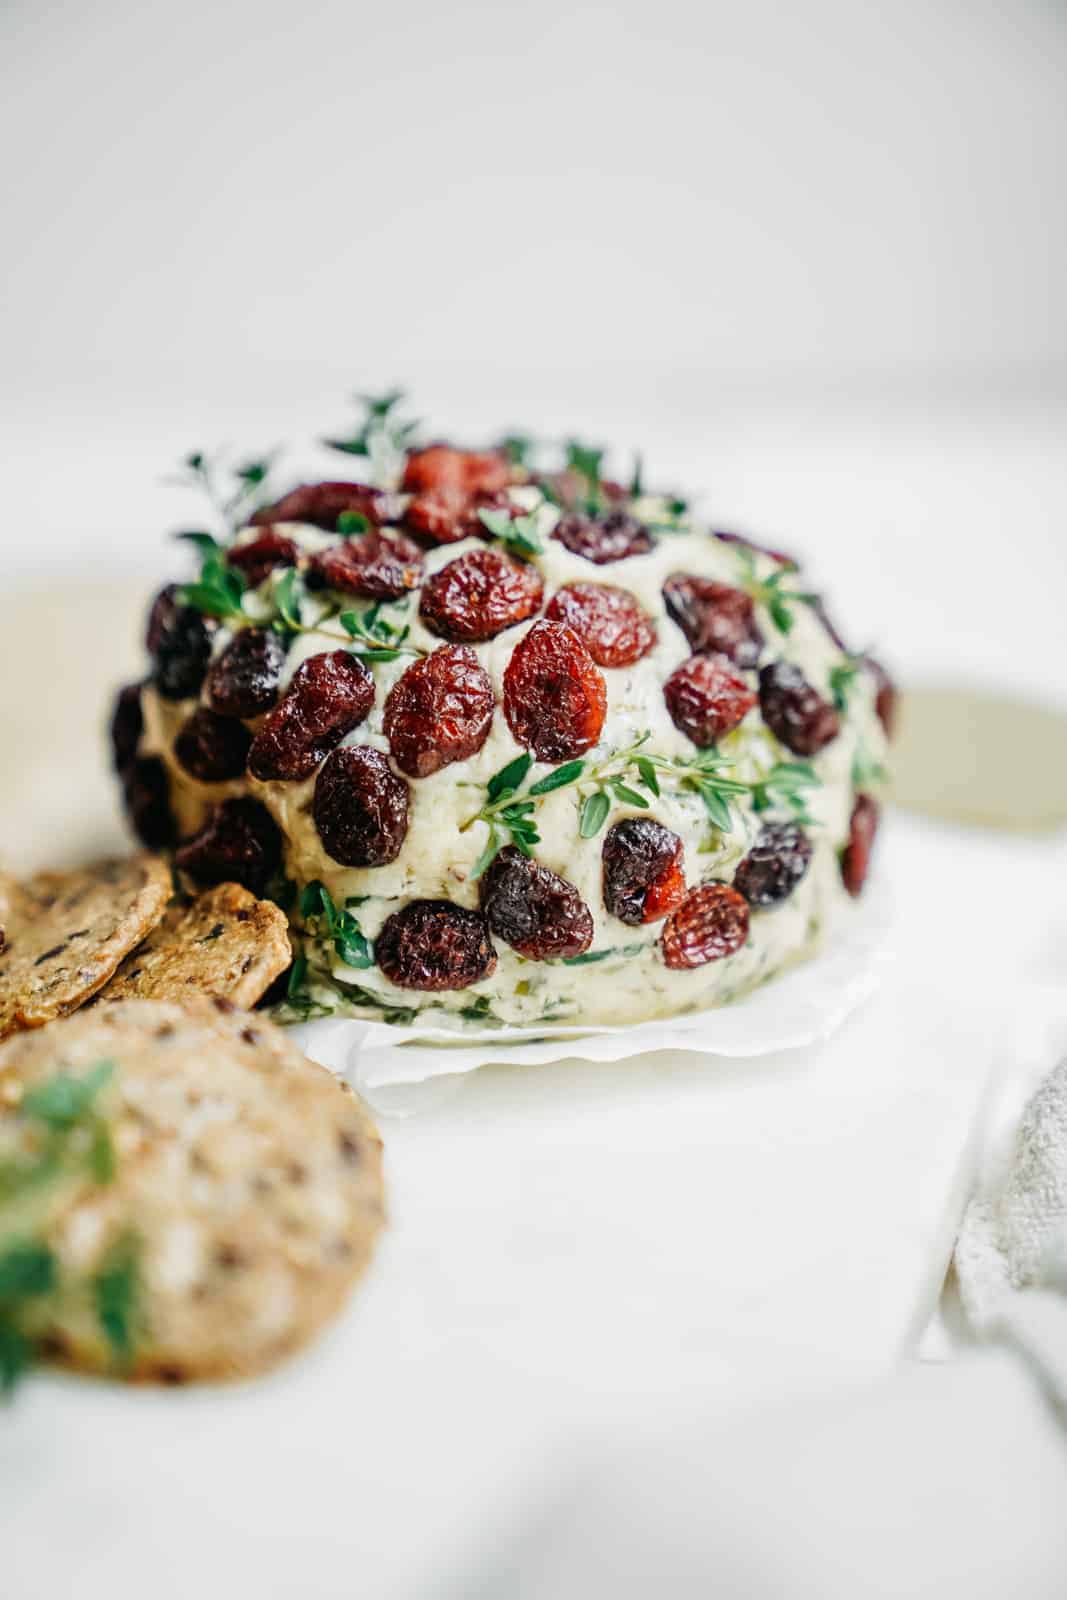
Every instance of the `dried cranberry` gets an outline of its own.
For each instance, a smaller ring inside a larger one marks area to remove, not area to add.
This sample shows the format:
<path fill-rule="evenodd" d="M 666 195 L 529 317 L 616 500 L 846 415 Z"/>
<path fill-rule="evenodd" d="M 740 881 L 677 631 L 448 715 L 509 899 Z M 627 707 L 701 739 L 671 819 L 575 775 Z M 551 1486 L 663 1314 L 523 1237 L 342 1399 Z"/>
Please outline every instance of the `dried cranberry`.
<path fill-rule="evenodd" d="M 182 605 L 178 598 L 178 585 L 169 585 L 160 592 L 153 605 L 149 617 L 146 638 L 147 649 L 154 662 L 153 681 L 162 697 L 171 700 L 189 698 L 198 694 L 210 660 L 213 636 L 217 627 L 215 619 L 206 617 L 193 607 Z"/>
<path fill-rule="evenodd" d="M 274 569 L 296 565 L 300 552 L 295 542 L 269 526 L 254 539 L 233 545 L 226 554 L 227 565 L 241 571 L 249 587 L 256 588 Z"/>
<path fill-rule="evenodd" d="M 172 847 L 176 836 L 176 825 L 170 805 L 170 788 L 168 775 L 163 760 L 154 756 L 135 758 L 122 773 L 124 801 L 131 826 L 138 839 L 150 850 L 163 850 Z"/>
<path fill-rule="evenodd" d="M 845 888 L 851 896 L 856 897 L 861 893 L 867 877 L 871 855 L 880 819 L 879 806 L 871 795 L 861 794 L 856 797 L 850 819 L 848 842 L 841 856 L 841 870 Z"/>
<path fill-rule="evenodd" d="M 330 481 L 297 487 L 273 504 L 256 512 L 250 522 L 257 525 L 288 522 L 310 524 L 328 531 L 336 531 L 341 517 L 345 514 L 365 517 L 371 523 L 378 524 L 390 521 L 398 510 L 395 496 L 371 486 L 353 482 Z"/>
<path fill-rule="evenodd" d="M 375 685 L 371 673 L 359 658 L 341 649 L 311 656 L 299 666 L 283 699 L 268 713 L 251 745 L 247 770 L 257 779 L 292 781 L 309 777 L 345 735 L 365 719 L 374 701 Z"/>
<path fill-rule="evenodd" d="M 616 823 L 607 833 L 603 848 L 603 888 L 604 904 L 609 913 L 630 926 L 637 926 L 658 920 L 672 912 L 685 896 L 683 843 L 677 835 L 658 822 L 645 818 L 629 818 Z"/>
<path fill-rule="evenodd" d="M 511 845 L 499 852 L 480 882 L 480 901 L 492 932 L 530 960 L 570 959 L 588 950 L 594 935 L 593 917 L 573 884 L 533 861 Z"/>
<path fill-rule="evenodd" d="M 241 721 L 222 715 L 201 706 L 186 720 L 175 739 L 174 754 L 180 765 L 193 777 L 203 782 L 219 782 L 242 776 L 253 737 Z"/>
<path fill-rule="evenodd" d="M 377 962 L 386 977 L 399 986 L 426 991 L 460 990 L 488 976 L 495 970 L 496 956 L 485 919 L 477 912 L 465 909 L 443 900 L 414 900 L 387 919 L 375 943 Z"/>
<path fill-rule="evenodd" d="M 754 604 L 750 597 L 739 589 L 701 577 L 674 573 L 663 585 L 663 595 L 668 613 L 681 629 L 694 652 L 722 654 L 742 669 L 756 666 L 763 644 L 763 639 L 755 620 Z"/>
<path fill-rule="evenodd" d="M 443 645 L 432 654 L 413 663 L 393 685 L 386 700 L 383 726 L 395 761 L 402 771 L 413 777 L 425 778 L 448 764 L 468 759 L 481 749 L 489 735 L 495 703 L 491 681 L 472 650 L 463 646 Z"/>
<path fill-rule="evenodd" d="M 805 757 L 815 755 L 836 738 L 840 730 L 840 720 L 833 706 L 816 691 L 798 667 L 782 659 L 764 666 L 759 675 L 759 698 L 763 719 L 772 732 L 792 752 Z"/>
<path fill-rule="evenodd" d="M 710 746 L 737 726 L 756 703 L 756 694 L 724 656 L 694 655 L 681 664 L 664 684 L 664 696 L 669 714 L 676 726 L 701 748 Z"/>
<path fill-rule="evenodd" d="M 876 690 L 875 707 L 876 713 L 887 736 L 892 738 L 896 722 L 897 693 L 894 683 L 885 669 L 879 662 L 869 656 L 864 659 L 865 668 L 874 680 Z"/>
<path fill-rule="evenodd" d="M 143 730 L 143 715 L 141 705 L 141 683 L 134 683 L 122 687 L 116 697 L 110 724 L 110 737 L 113 755 L 113 763 L 115 771 L 122 774 L 134 759 Z"/>
<path fill-rule="evenodd" d="M 275 630 L 248 628 L 238 632 L 230 643 L 212 663 L 207 679 L 207 699 L 212 709 L 226 717 L 253 718 L 270 709 L 277 702 L 286 655 L 286 644 Z"/>
<path fill-rule="evenodd" d="M 420 614 L 428 629 L 446 640 L 465 643 L 483 642 L 526 620 L 540 608 L 544 589 L 536 569 L 495 549 L 479 548 L 465 552 L 430 576 L 423 587 Z"/>
<path fill-rule="evenodd" d="M 665 963 L 670 969 L 683 970 L 698 967 L 733 954 L 743 946 L 748 936 L 749 910 L 747 902 L 737 890 L 721 882 L 710 882 L 695 887 L 665 924 L 661 940 Z"/>
<path fill-rule="evenodd" d="M 557 591 L 546 609 L 545 618 L 568 625 L 583 640 L 593 659 L 599 666 L 613 668 L 633 665 L 651 650 L 657 641 L 655 626 L 629 591 L 611 585 L 588 582 L 577 582 L 566 585 Z"/>
<path fill-rule="evenodd" d="M 254 893 L 262 893 L 279 866 L 282 854 L 282 836 L 270 813 L 256 799 L 236 798 L 225 801 L 213 811 L 201 829 L 179 846 L 175 856 L 176 865 L 203 886 L 232 881 L 241 884 Z"/>
<path fill-rule="evenodd" d="M 482 530 L 477 514 L 480 509 L 502 503 L 503 493 L 515 477 L 513 468 L 502 454 L 462 451 L 446 445 L 435 445 L 411 454 L 406 464 L 401 488 L 414 495 L 404 515 L 405 522 L 412 530 L 439 543 L 449 543 Z"/>
<path fill-rule="evenodd" d="M 573 553 L 599 565 L 611 563 L 651 551 L 654 543 L 650 530 L 628 513 L 618 509 L 596 515 L 574 512 L 563 515 L 552 535 Z"/>
<path fill-rule="evenodd" d="M 812 857 L 812 844 L 800 826 L 792 821 L 764 823 L 752 848 L 740 863 L 734 878 L 734 886 L 752 906 L 763 909 L 776 905 L 787 898 L 804 878 Z"/>
<path fill-rule="evenodd" d="M 409 796 L 408 785 L 393 773 L 384 754 L 368 745 L 357 745 L 336 750 L 327 757 L 316 778 L 313 805 L 314 822 L 325 852 L 334 860 L 351 867 L 376 867 L 392 862 L 399 854 L 407 834 Z"/>
<path fill-rule="evenodd" d="M 423 559 L 421 550 L 412 540 L 399 533 L 388 534 L 372 529 L 366 533 L 346 540 L 314 555 L 309 563 L 307 581 L 310 588 L 329 588 L 335 591 L 376 600 L 393 600 L 418 587 L 422 577 Z"/>
<path fill-rule="evenodd" d="M 795 558 L 780 550 L 764 545 L 739 534 L 723 531 L 714 531 L 712 536 L 717 540 L 725 543 L 742 546 L 748 549 L 767 556 L 771 558 L 780 564 L 793 566 L 797 565 Z"/>
<path fill-rule="evenodd" d="M 515 739 L 544 762 L 560 762 L 579 756 L 598 742 L 606 716 L 607 700 L 605 680 L 579 636 L 566 625 L 542 620 L 536 623 L 515 648 L 504 674 L 504 712 Z"/>
<path fill-rule="evenodd" d="M 590 486 L 588 477 L 572 468 L 567 468 L 559 472 L 545 475 L 540 480 L 540 486 L 551 499 L 567 510 L 577 510 L 588 500 Z M 609 480 L 601 480 L 598 485 L 601 498 L 616 506 L 629 499 L 629 492 L 622 484 Z"/>

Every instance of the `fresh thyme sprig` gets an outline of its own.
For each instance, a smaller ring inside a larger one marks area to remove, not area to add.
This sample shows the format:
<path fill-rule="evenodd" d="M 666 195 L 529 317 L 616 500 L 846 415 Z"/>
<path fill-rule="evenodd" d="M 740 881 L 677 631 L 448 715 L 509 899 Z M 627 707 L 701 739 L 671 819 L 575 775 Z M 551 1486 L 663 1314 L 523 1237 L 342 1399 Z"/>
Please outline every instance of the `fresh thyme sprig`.
<path fill-rule="evenodd" d="M 114 1062 L 102 1060 L 80 1077 L 62 1073 L 25 1093 L 13 1115 L 33 1129 L 34 1147 L 0 1164 L 0 1200 L 13 1218 L 26 1215 L 36 1192 L 55 1182 L 85 1173 L 100 1187 L 112 1182 L 117 1167 L 108 1124 L 95 1108 L 98 1096 L 114 1072 Z M 35 1348 L 25 1324 L 32 1319 L 32 1303 L 61 1288 L 59 1263 L 48 1243 L 22 1231 L 0 1250 L 0 1391 L 9 1392 L 32 1362 Z M 98 1323 L 118 1364 L 126 1364 L 132 1351 L 137 1321 L 138 1284 L 135 1236 L 126 1234 L 111 1249 L 87 1285 Z"/>
<path fill-rule="evenodd" d="M 755 552 L 746 545 L 740 544 L 735 547 L 737 558 L 744 571 L 743 587 L 752 600 L 766 607 L 777 629 L 784 635 L 790 634 L 795 624 L 794 607 L 798 604 L 816 604 L 820 598 L 815 593 L 784 588 L 785 581 L 796 574 L 798 569 L 794 562 L 781 563 L 774 572 L 763 578 L 758 574 Z"/>
<path fill-rule="evenodd" d="M 210 534 L 195 532 L 182 532 L 177 537 L 193 544 L 201 553 L 202 561 L 198 580 L 181 587 L 178 598 L 182 604 L 193 607 L 207 615 L 241 626 L 246 625 L 249 619 L 244 610 L 243 602 L 247 587 L 244 575 L 226 564 L 224 548 Z"/>
<path fill-rule="evenodd" d="M 250 459 L 227 469 L 220 454 L 213 458 L 201 451 L 190 452 L 183 460 L 173 482 L 200 490 L 205 495 L 222 525 L 231 534 L 245 522 L 254 510 L 269 499 L 265 488 L 281 451 L 274 450 L 259 458 Z M 224 473 L 233 481 L 225 489 L 219 481 Z"/>
<path fill-rule="evenodd" d="M 503 451 L 507 459 L 511 464 L 525 467 L 529 465 L 536 446 L 533 438 L 527 435 L 515 434 L 510 434 L 500 440 L 498 448 Z"/>
<path fill-rule="evenodd" d="M 581 797 L 578 815 L 580 837 L 590 839 L 602 830 L 614 802 L 648 810 L 649 798 L 625 780 L 631 771 L 642 788 L 659 798 L 663 782 L 698 794 L 713 825 L 725 834 L 733 831 L 737 823 L 736 802 L 746 795 L 757 813 L 783 806 L 799 821 L 813 824 L 805 808 L 805 794 L 821 782 L 810 764 L 798 762 L 778 762 L 757 780 L 738 779 L 731 759 L 713 750 L 703 750 L 690 757 L 663 757 L 646 749 L 651 733 L 646 730 L 631 746 L 611 753 L 597 764 L 579 758 L 562 764 L 524 790 L 523 786 L 534 761 L 529 751 L 517 756 L 488 781 L 484 805 L 459 826 L 462 833 L 481 820 L 488 828 L 486 843 L 471 871 L 472 880 L 481 878 L 507 839 L 529 857 L 540 838 L 534 815 L 538 802 L 550 793 L 574 786 Z"/>
<path fill-rule="evenodd" d="M 406 622 L 402 625 L 394 624 L 381 614 L 383 602 L 378 601 L 371 605 L 361 616 L 351 610 L 341 611 L 338 620 L 345 633 L 357 646 L 354 652 L 367 661 L 387 662 L 406 656 L 418 657 L 427 653 L 422 649 L 407 642 L 411 626 Z"/>
<path fill-rule="evenodd" d="M 318 879 L 306 885 L 300 896 L 299 906 L 301 917 L 312 936 L 330 941 L 339 959 L 345 964 L 359 970 L 365 970 L 375 965 L 373 946 L 362 932 L 350 908 L 362 902 L 358 898 L 349 897 L 343 910 L 338 909 L 325 885 Z"/>
<path fill-rule="evenodd" d="M 403 389 L 392 389 L 379 396 L 359 395 L 355 397 L 364 410 L 361 423 L 349 437 L 323 439 L 325 445 L 344 454 L 364 458 L 368 463 L 368 475 L 375 481 L 387 481 L 396 475 L 420 425 L 418 419 L 402 419 L 398 409 L 406 396 Z"/>
<path fill-rule="evenodd" d="M 602 483 L 603 450 L 589 447 L 574 439 L 569 439 L 566 444 L 566 466 L 585 481 L 584 511 L 593 516 L 603 508 L 604 498 Z"/>
<path fill-rule="evenodd" d="M 858 792 L 884 787 L 889 781 L 889 773 L 885 765 L 870 755 L 865 746 L 859 745 L 854 756 L 851 772 L 851 780 L 853 789 Z"/>
<path fill-rule="evenodd" d="M 832 667 L 829 674 L 829 685 L 834 706 L 842 714 L 847 711 L 849 698 L 857 677 L 862 668 L 863 659 L 861 655 L 846 654 L 843 659 Z"/>
<path fill-rule="evenodd" d="M 545 549 L 540 536 L 541 520 L 537 511 L 524 515 L 513 516 L 506 509 L 480 510 L 479 519 L 488 532 L 510 552 L 524 559 L 543 554 Z"/>
<path fill-rule="evenodd" d="M 319 997 L 324 994 L 334 996 L 346 1007 L 353 1004 L 381 1012 L 383 1022 L 399 1025 L 410 1023 L 417 1014 L 414 1008 L 401 1006 L 361 986 L 338 979 L 335 974 L 311 965 L 304 954 L 296 958 L 290 971 L 285 999 L 277 1009 L 284 1019 L 305 1021 L 336 1015 L 337 1007 Z"/>

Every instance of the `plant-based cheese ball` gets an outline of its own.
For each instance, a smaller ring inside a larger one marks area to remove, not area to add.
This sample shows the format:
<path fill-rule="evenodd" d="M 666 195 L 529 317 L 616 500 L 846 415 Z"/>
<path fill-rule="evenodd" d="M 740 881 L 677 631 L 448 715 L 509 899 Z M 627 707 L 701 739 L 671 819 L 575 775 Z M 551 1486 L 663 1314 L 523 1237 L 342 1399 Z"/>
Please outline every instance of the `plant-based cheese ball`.
<path fill-rule="evenodd" d="M 848 650 L 790 558 L 703 524 L 679 498 L 605 480 L 599 453 L 574 444 L 547 461 L 520 440 L 487 451 L 415 445 L 391 397 L 372 403 L 360 434 L 340 444 L 357 474 L 271 493 L 261 471 L 242 470 L 224 534 L 199 536 L 200 576 L 165 589 L 150 610 L 147 678 L 120 691 L 113 722 L 115 761 L 133 824 L 148 844 L 170 846 L 190 886 L 237 881 L 287 907 L 298 955 L 278 1007 L 282 1019 L 347 1013 L 402 1023 L 431 1008 L 435 1024 L 619 1024 L 720 1005 L 810 954 L 863 886 L 877 826 L 893 690 L 881 666 Z"/>

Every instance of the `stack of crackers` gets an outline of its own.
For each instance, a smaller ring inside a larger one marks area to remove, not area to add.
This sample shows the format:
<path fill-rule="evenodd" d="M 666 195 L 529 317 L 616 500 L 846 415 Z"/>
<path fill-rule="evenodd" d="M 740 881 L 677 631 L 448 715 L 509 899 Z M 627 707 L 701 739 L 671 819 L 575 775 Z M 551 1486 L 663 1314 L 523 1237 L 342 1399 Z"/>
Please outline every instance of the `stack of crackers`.
<path fill-rule="evenodd" d="M 221 884 L 191 899 L 174 896 L 170 868 L 159 858 L 144 855 L 16 880 L 0 876 L 0 1181 L 0 1382 L 29 1358 L 168 1383 L 260 1373 L 302 1345 L 337 1311 L 368 1262 L 383 1219 L 381 1142 L 363 1103 L 327 1071 L 307 1059 L 278 1027 L 248 1011 L 292 961 L 286 917 L 236 884 Z"/>

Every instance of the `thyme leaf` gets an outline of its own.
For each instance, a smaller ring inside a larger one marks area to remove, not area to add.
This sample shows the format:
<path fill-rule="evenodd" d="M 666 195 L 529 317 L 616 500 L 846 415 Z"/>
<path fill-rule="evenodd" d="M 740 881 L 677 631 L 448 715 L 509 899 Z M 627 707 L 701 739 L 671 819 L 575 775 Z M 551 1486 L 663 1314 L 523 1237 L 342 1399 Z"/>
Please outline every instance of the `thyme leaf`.
<path fill-rule="evenodd" d="M 338 909 L 325 885 L 320 880 L 314 880 L 305 886 L 300 896 L 299 907 L 301 917 L 313 936 L 323 938 L 330 942 L 338 958 L 346 965 L 358 970 L 365 970 L 375 965 L 373 946 L 362 932 L 357 920 L 349 909 Z M 297 981 L 297 988 L 304 982 L 302 973 Z"/>

